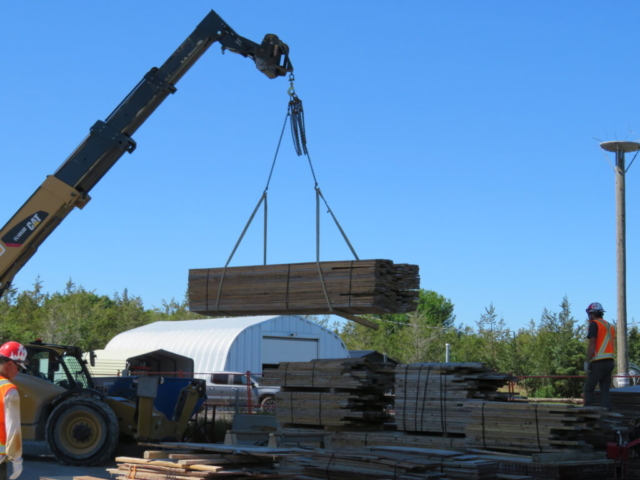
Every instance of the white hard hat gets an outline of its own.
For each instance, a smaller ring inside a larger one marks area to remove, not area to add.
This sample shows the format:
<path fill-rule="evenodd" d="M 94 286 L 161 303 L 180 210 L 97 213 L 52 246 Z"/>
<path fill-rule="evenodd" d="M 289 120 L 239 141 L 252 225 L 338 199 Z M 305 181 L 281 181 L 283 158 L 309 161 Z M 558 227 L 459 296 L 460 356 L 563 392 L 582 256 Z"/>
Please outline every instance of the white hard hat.
<path fill-rule="evenodd" d="M 586 311 L 587 313 L 598 312 L 603 312 L 605 311 L 602 305 L 598 302 L 593 302 L 587 307 Z"/>

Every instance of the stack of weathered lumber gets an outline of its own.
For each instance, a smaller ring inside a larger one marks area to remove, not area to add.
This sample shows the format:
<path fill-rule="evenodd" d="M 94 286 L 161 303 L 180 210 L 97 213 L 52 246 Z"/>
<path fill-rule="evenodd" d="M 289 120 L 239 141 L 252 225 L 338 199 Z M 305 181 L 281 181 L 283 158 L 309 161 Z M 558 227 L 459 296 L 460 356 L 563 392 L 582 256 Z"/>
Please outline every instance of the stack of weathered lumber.
<path fill-rule="evenodd" d="M 593 437 L 603 439 L 612 438 L 616 427 L 620 427 L 618 415 L 608 413 L 597 407 L 580 407 L 558 404 L 534 404 L 514 402 L 499 402 L 469 401 L 466 405 L 472 409 L 465 431 L 467 446 L 513 452 L 553 452 L 570 451 L 576 453 L 583 451 L 593 451 L 595 445 L 589 440 Z"/>
<path fill-rule="evenodd" d="M 342 359 L 316 360 L 309 362 L 288 362 L 280 363 L 277 369 L 264 369 L 263 384 L 281 386 L 281 391 L 276 394 L 278 422 L 284 427 L 311 426 L 328 428 L 341 427 L 380 428 L 389 417 L 385 410 L 389 401 L 386 395 L 391 390 L 393 383 L 393 366 L 389 364 L 376 363 L 363 358 L 344 358 Z"/>
<path fill-rule="evenodd" d="M 498 392 L 498 389 L 506 385 L 512 379 L 511 375 L 493 372 L 481 363 L 418 363 L 396 366 L 395 377 L 395 408 L 397 429 L 401 431 L 447 434 L 464 434 L 471 410 L 467 403 L 468 399 L 482 399 L 500 401 L 508 400 L 508 394 Z"/>
<path fill-rule="evenodd" d="M 502 475 L 495 478 L 510 478 L 515 479 L 519 478 L 553 480 L 608 480 L 615 477 L 614 462 L 606 458 L 605 452 L 579 452 L 541 453 L 526 455 L 505 454 L 480 450 L 472 450 L 468 452 L 475 454 L 478 458 L 497 462 L 497 472 Z"/>
<path fill-rule="evenodd" d="M 360 260 L 349 261 L 269 265 L 227 268 L 193 269 L 189 271 L 188 291 L 191 311 L 210 316 L 274 315 L 287 314 L 317 314 L 328 313 L 331 309 L 348 314 L 404 313 L 415 310 L 419 292 L 419 278 L 418 265 L 396 264 L 389 260 Z"/>
<path fill-rule="evenodd" d="M 333 450 L 343 450 L 358 449 L 373 446 L 415 447 L 454 450 L 460 450 L 464 451 L 466 447 L 466 439 L 462 436 L 450 436 L 419 434 L 409 434 L 405 432 L 384 431 L 354 432 L 340 431 L 342 432 L 331 432 L 324 440 L 325 448 Z M 284 441 L 280 444 L 274 443 L 274 446 L 288 446 Z M 283 435 L 287 434 L 288 430 L 283 430 Z"/>
<path fill-rule="evenodd" d="M 464 437 L 449 436 L 447 437 L 423 434 L 408 434 L 404 432 L 383 432 L 331 432 L 324 439 L 325 449 L 342 452 L 362 452 L 368 447 L 372 450 L 378 450 L 372 446 L 406 447 L 410 450 L 415 449 L 444 449 L 474 455 L 477 459 L 491 461 L 497 463 L 497 473 L 504 475 L 516 475 L 512 477 L 494 477 L 497 478 L 539 478 L 547 480 L 554 479 L 575 479 L 606 480 L 612 477 L 612 460 L 607 460 L 604 451 L 594 452 L 579 450 L 554 451 L 553 453 L 527 453 L 519 454 L 499 452 L 488 449 L 469 448 Z"/>
<path fill-rule="evenodd" d="M 218 477 L 231 478 L 291 478 L 290 472 L 282 473 L 277 468 L 277 463 L 287 456 L 299 454 L 293 449 L 283 449 L 245 446 L 241 447 L 206 444 L 182 443 L 147 444 L 159 449 L 145 451 L 143 458 L 129 457 L 116 457 L 117 467 L 106 469 L 118 480 L 131 480 L 202 479 Z"/>
<path fill-rule="evenodd" d="M 483 448 L 512 453 L 549 452 L 583 452 L 603 447 L 617 430 L 625 430 L 621 415 L 609 413 L 598 407 L 578 407 L 560 404 L 556 405 L 510 401 L 509 394 L 497 391 L 512 379 L 510 375 L 493 372 L 480 363 L 425 363 L 396 366 L 396 397 L 395 406 L 397 430 L 401 431 L 443 436 L 447 439 L 456 436 L 463 440 L 466 447 Z"/>
<path fill-rule="evenodd" d="M 610 390 L 610 395 L 612 410 L 613 411 L 622 415 L 630 423 L 636 419 L 640 418 L 640 385 L 635 385 L 621 388 L 614 388 Z M 594 392 L 594 400 L 596 405 L 601 405 L 601 396 L 599 391 Z"/>
<path fill-rule="evenodd" d="M 295 477 L 299 479 L 321 479 L 342 480 L 365 479 L 445 479 L 496 479 L 497 465 L 493 460 L 480 459 L 475 456 L 457 452 L 420 448 L 398 447 L 371 447 L 349 452 L 315 450 L 306 455 L 289 459 L 289 463 L 302 468 L 302 474 Z"/>

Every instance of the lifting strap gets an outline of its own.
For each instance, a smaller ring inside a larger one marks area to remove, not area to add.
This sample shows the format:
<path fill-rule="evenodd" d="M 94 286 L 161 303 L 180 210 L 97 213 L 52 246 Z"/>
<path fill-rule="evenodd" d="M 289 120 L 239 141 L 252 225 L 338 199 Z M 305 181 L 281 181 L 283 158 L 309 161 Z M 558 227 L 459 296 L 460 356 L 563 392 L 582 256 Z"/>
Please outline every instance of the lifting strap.
<path fill-rule="evenodd" d="M 326 287 L 320 264 L 320 200 L 321 198 L 356 260 L 360 260 L 352 245 L 320 189 L 315 172 L 307 146 L 304 113 L 302 102 L 295 92 L 293 83 L 295 78 L 292 72 L 289 77 L 290 85 L 288 92 L 290 99 L 287 111 L 265 189 L 234 247 L 224 267 L 216 301 L 216 310 L 217 312 L 227 268 L 260 207 L 264 203 L 263 261 L 267 265 L 267 233 L 268 211 L 267 193 L 274 170 L 287 122 L 289 119 L 295 152 L 299 156 L 306 155 L 314 182 L 314 188 L 316 192 L 316 262 L 321 283 L 329 311 L 333 311 Z"/>
<path fill-rule="evenodd" d="M 252 222 L 260 206 L 264 201 L 264 209 L 263 256 L 264 265 L 267 265 L 267 232 L 268 228 L 267 224 L 268 220 L 268 210 L 267 193 L 274 170 L 277 158 L 280 148 L 289 113 L 286 114 L 282 129 L 274 157 L 270 171 L 264 191 L 236 243 L 224 267 L 221 280 L 219 286 L 216 301 L 216 311 L 218 310 L 221 293 L 226 273 L 227 268 Z"/>

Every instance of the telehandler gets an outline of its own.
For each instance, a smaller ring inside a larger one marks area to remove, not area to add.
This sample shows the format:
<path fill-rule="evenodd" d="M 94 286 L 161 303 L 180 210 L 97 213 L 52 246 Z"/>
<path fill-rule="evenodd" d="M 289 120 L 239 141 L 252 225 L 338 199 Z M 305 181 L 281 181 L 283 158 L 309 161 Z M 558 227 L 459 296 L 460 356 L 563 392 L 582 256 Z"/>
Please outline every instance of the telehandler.
<path fill-rule="evenodd" d="M 174 381 L 170 390 L 163 387 L 163 377 L 137 377 L 137 398 L 112 397 L 97 388 L 79 348 L 74 346 L 56 345 L 36 341 L 26 344 L 28 364 L 26 372 L 19 374 L 14 380 L 20 395 L 23 440 L 45 441 L 53 454 L 62 463 L 76 465 L 94 465 L 102 463 L 111 457 L 120 438 L 132 438 L 139 441 L 170 439 L 177 441 L 181 440 L 193 415 L 206 399 L 206 386 L 204 380 L 187 378 L 177 387 Z M 175 407 L 172 415 L 167 415 L 154 408 L 154 399 L 160 395 L 175 397 Z"/>
<path fill-rule="evenodd" d="M 53 175 L 49 175 L 42 184 L 0 230 L 0 296 L 9 288 L 14 277 L 51 233 L 75 207 L 82 209 L 90 199 L 89 192 L 109 170 L 126 152 L 132 153 L 137 145 L 132 136 L 137 130 L 166 98 L 177 91 L 175 85 L 214 42 L 219 42 L 224 49 L 252 59 L 259 71 L 272 79 L 294 71 L 288 57 L 289 47 L 273 34 L 267 34 L 260 45 L 240 36 L 219 17 L 215 11 L 211 11 L 200 23 L 193 32 L 164 63 L 160 68 L 153 67 L 105 120 L 96 122 L 90 129 L 89 134 Z"/>
<path fill-rule="evenodd" d="M 164 100 L 176 91 L 175 85 L 212 44 L 219 42 L 222 48 L 253 60 L 260 71 L 272 79 L 294 71 L 288 57 L 288 46 L 275 35 L 267 34 L 260 45 L 240 36 L 215 13 L 211 11 L 160 68 L 152 68 L 104 121 L 98 121 L 91 127 L 88 135 L 53 175 L 49 175 L 42 184 L 0 230 L 0 297 L 9 288 L 14 277 L 44 241 L 75 207 L 83 208 L 90 199 L 89 192 L 122 156 L 135 150 L 136 144 L 132 136 Z M 121 435 L 141 439 L 181 438 L 197 403 L 204 398 L 206 390 L 200 381 L 192 380 L 179 392 L 174 413 L 170 418 L 153 408 L 153 400 L 162 388 L 157 377 L 138 377 L 136 399 L 108 396 L 96 389 L 78 348 L 34 342 L 26 345 L 32 364 L 31 374 L 19 374 L 15 382 L 21 396 L 22 431 L 24 440 L 46 440 L 56 458 L 63 463 L 78 465 L 97 465 L 111 456 Z"/>

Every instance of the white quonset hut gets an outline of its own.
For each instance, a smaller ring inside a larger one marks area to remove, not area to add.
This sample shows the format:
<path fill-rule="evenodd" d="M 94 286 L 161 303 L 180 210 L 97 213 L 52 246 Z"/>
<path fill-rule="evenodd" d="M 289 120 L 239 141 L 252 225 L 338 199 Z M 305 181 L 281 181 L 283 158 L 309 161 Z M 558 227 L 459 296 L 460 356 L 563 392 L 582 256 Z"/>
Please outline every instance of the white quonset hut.
<path fill-rule="evenodd" d="M 351 355 L 340 337 L 333 332 L 313 322 L 298 316 L 258 316 L 157 322 L 130 330 L 117 335 L 106 345 L 105 350 L 130 349 L 167 350 L 193 359 L 196 377 L 203 377 L 205 373 L 231 371 L 261 373 L 265 367 L 274 366 L 281 362 L 309 361 L 315 359 L 338 358 L 347 358 Z"/>

